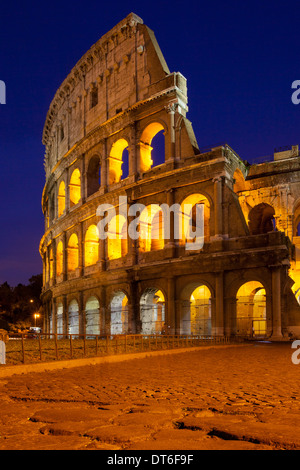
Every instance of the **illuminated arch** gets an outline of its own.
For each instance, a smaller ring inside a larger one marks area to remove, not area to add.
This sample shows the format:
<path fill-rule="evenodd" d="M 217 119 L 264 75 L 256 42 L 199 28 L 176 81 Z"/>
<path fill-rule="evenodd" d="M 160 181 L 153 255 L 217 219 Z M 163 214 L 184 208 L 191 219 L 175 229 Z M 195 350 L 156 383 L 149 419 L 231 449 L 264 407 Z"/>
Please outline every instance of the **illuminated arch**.
<path fill-rule="evenodd" d="M 85 258 L 85 266 L 90 266 L 96 264 L 99 258 L 99 234 L 98 229 L 96 225 L 91 225 L 88 229 L 85 236 L 84 250 Z"/>
<path fill-rule="evenodd" d="M 85 309 L 86 329 L 86 334 L 96 335 L 100 333 L 100 306 L 99 301 L 95 296 L 91 296 L 87 301 L 85 305 Z"/>
<path fill-rule="evenodd" d="M 181 295 L 182 299 L 181 308 L 181 333 L 183 334 L 200 335 L 207 336 L 211 335 L 212 325 L 211 311 L 212 305 L 212 292 L 208 285 L 201 283 L 194 282 L 185 287 Z"/>
<path fill-rule="evenodd" d="M 74 271 L 78 268 L 79 264 L 79 247 L 77 234 L 73 233 L 70 238 L 68 244 L 67 252 L 67 256 L 68 272 L 70 272 Z"/>
<path fill-rule="evenodd" d="M 72 174 L 71 177 L 69 186 L 70 190 L 70 207 L 74 206 L 74 205 L 78 204 L 81 198 L 81 175 L 79 169 L 75 169 Z"/>
<path fill-rule="evenodd" d="M 141 252 L 147 252 L 147 251 L 163 249 L 164 247 L 164 221 L 163 212 L 159 205 L 151 204 L 144 208 L 144 209 L 140 215 L 139 223 L 140 225 L 140 229 L 139 248 Z"/>
<path fill-rule="evenodd" d="M 56 321 L 57 325 L 56 326 L 56 330 L 58 335 L 62 335 L 63 333 L 63 304 L 61 303 L 59 303 L 57 307 L 57 312 Z M 58 339 L 61 339 L 61 337 L 58 337 Z"/>
<path fill-rule="evenodd" d="M 49 270 L 50 280 L 53 279 L 54 275 L 54 262 L 53 251 L 51 247 L 49 254 Z"/>
<path fill-rule="evenodd" d="M 58 217 L 61 217 L 65 211 L 66 203 L 65 199 L 66 195 L 65 187 L 65 183 L 66 182 L 62 181 L 59 186 L 58 195 Z"/>
<path fill-rule="evenodd" d="M 264 336 L 266 333 L 266 292 L 263 284 L 257 281 L 248 281 L 239 288 L 236 298 L 236 322 L 237 334 L 243 336 Z"/>
<path fill-rule="evenodd" d="M 119 291 L 114 294 L 112 299 L 110 303 L 111 323 L 111 334 L 113 335 L 122 334 L 126 334 L 128 331 L 128 297 L 123 291 Z"/>
<path fill-rule="evenodd" d="M 197 239 L 195 238 L 194 233 L 199 230 L 201 234 L 200 238 L 204 237 L 204 242 L 209 241 L 210 233 L 210 228 L 209 224 L 210 220 L 210 203 L 206 196 L 196 193 L 186 197 L 181 204 L 181 216 L 180 227 L 181 231 L 179 232 L 180 240 L 180 244 L 183 245 L 187 243 L 197 243 Z"/>
<path fill-rule="evenodd" d="M 128 165 L 127 160 L 125 163 L 125 151 L 128 147 L 128 141 L 122 138 L 116 141 L 112 146 L 110 153 L 109 160 L 109 184 L 117 183 L 122 179 L 124 179 L 127 175 L 127 171 L 125 171 L 125 166 Z M 128 161 L 128 155 L 127 158 Z"/>
<path fill-rule="evenodd" d="M 127 254 L 127 221 L 125 216 L 118 214 L 112 218 L 108 225 L 107 236 L 107 241 L 108 259 L 111 260 L 121 258 Z"/>
<path fill-rule="evenodd" d="M 95 155 L 90 160 L 88 165 L 87 176 L 87 197 L 91 196 L 93 194 L 98 191 L 101 185 L 101 169 L 100 160 L 99 156 Z"/>
<path fill-rule="evenodd" d="M 77 300 L 73 299 L 70 303 L 68 309 L 68 333 L 74 335 L 74 334 L 78 335 L 79 333 L 79 306 Z"/>
<path fill-rule="evenodd" d="M 165 317 L 165 298 L 163 292 L 157 288 L 147 288 L 142 295 L 140 301 L 140 318 L 142 326 L 142 334 L 161 334 L 164 329 Z"/>
<path fill-rule="evenodd" d="M 153 147 L 151 145 L 154 138 L 160 132 L 164 131 L 164 127 L 161 123 L 157 122 L 153 122 L 146 127 L 142 133 L 140 140 L 140 171 L 143 172 L 150 170 L 154 163 L 152 156 Z"/>
<path fill-rule="evenodd" d="M 59 276 L 63 273 L 63 243 L 64 242 L 60 241 L 57 246 L 56 255 L 56 275 Z"/>

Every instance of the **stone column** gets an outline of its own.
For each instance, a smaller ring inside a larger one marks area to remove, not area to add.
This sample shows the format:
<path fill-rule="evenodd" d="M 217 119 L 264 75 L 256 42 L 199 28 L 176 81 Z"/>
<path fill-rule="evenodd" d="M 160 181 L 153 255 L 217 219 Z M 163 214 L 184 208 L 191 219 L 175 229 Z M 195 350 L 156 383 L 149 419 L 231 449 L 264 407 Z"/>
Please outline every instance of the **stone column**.
<path fill-rule="evenodd" d="M 282 338 L 281 319 L 281 266 L 273 266 L 272 269 L 272 321 L 273 325 L 272 338 L 273 340 Z"/>
<path fill-rule="evenodd" d="M 108 162 L 107 157 L 107 151 L 106 138 L 103 142 L 102 147 L 101 170 L 101 186 L 104 190 L 104 192 L 106 192 L 108 183 L 108 176 L 107 178 L 108 173 L 107 166 Z"/>
<path fill-rule="evenodd" d="M 138 303 L 138 287 L 137 282 L 133 280 L 129 284 L 129 302 L 130 302 L 128 306 L 129 324 L 129 328 L 130 328 L 129 332 L 134 334 L 138 334 L 142 331 L 141 330 L 140 311 Z"/>
<path fill-rule="evenodd" d="M 217 239 L 222 239 L 223 229 L 223 225 L 222 202 L 222 187 L 223 189 L 222 177 L 218 177 L 213 179 L 214 185 L 214 217 L 215 233 L 214 238 Z"/>
<path fill-rule="evenodd" d="M 169 138 L 169 152 L 167 153 L 168 157 L 168 161 L 174 161 L 175 159 L 175 151 L 176 153 L 175 144 L 175 114 L 178 104 L 176 103 L 171 103 L 165 107 L 166 110 L 170 117 L 169 122 L 170 129 Z"/>
<path fill-rule="evenodd" d="M 174 226 L 175 222 L 174 211 L 170 211 L 170 218 L 169 222 L 170 224 L 169 231 L 170 237 L 166 240 L 165 238 L 165 247 L 167 248 L 171 248 L 171 252 L 170 254 L 172 258 L 174 255 L 174 250 L 176 245 L 175 240 L 175 231 Z M 175 198 L 175 194 L 173 189 L 171 189 L 166 192 L 167 198 L 167 204 L 170 209 L 173 206 Z M 167 223 L 167 219 L 163 222 Z M 176 220 L 176 223 L 178 223 L 178 220 Z"/>
<path fill-rule="evenodd" d="M 224 279 L 223 272 L 218 272 L 220 273 L 216 273 L 216 287 L 215 294 L 216 292 L 215 305 L 215 325 L 212 326 L 212 334 L 216 336 L 224 336 Z"/>
<path fill-rule="evenodd" d="M 176 309 L 175 294 L 175 278 L 173 277 L 168 278 L 167 291 L 167 304 L 165 324 L 166 324 L 166 334 L 180 334 L 180 321 L 178 321 L 178 313 Z"/>
<path fill-rule="evenodd" d="M 79 276 L 81 277 L 83 276 L 84 268 L 84 243 L 83 224 L 81 223 L 79 224 L 78 243 L 78 250 L 79 248 L 78 257 L 79 258 L 78 260 Z"/>

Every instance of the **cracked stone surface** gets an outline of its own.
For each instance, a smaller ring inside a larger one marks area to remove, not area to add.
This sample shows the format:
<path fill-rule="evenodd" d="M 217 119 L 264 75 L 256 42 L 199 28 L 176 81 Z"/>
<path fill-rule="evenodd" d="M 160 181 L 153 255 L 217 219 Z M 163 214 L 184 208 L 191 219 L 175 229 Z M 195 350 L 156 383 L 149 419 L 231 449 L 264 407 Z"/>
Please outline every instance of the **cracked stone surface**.
<path fill-rule="evenodd" d="M 197 450 L 225 450 L 300 449 L 300 438 L 297 431 L 300 420 L 300 390 L 299 385 L 300 367 L 291 362 L 291 344 L 256 343 L 252 345 L 232 348 L 215 348 L 170 355 L 144 358 L 118 363 L 16 375 L 0 380 L 1 413 L 0 418 L 0 450 L 29 450 L 33 449 L 50 450 Z"/>

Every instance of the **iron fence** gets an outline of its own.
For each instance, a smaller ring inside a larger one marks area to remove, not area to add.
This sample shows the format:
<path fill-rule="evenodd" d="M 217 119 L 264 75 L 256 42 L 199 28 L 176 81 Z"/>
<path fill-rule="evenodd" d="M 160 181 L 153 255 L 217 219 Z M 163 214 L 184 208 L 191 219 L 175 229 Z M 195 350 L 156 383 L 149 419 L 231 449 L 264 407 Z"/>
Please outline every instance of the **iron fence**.
<path fill-rule="evenodd" d="M 71 334 L 23 334 L 10 336 L 6 344 L 6 365 L 11 365 L 52 361 L 61 360 L 67 360 L 83 358 L 152 351 L 167 350 L 177 348 L 182 348 L 195 347 L 207 345 L 222 345 L 236 342 L 236 339 L 223 336 L 181 335 L 143 335 L 139 334 L 113 335 Z"/>

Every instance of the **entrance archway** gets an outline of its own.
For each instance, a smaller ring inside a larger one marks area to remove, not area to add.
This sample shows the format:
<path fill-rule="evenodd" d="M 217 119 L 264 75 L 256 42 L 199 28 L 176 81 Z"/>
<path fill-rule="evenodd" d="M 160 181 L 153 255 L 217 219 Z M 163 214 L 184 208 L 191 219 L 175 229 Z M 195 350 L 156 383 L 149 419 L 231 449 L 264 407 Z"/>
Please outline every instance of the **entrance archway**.
<path fill-rule="evenodd" d="M 86 329 L 86 334 L 94 335 L 98 335 L 100 332 L 100 322 L 99 313 L 100 305 L 98 300 L 94 295 L 87 300 L 85 307 Z"/>
<path fill-rule="evenodd" d="M 121 291 L 119 291 L 114 294 L 110 304 L 111 322 L 111 334 L 113 335 L 126 334 L 128 331 L 128 299 L 125 293 Z"/>
<path fill-rule="evenodd" d="M 70 302 L 68 310 L 68 333 L 74 335 L 78 335 L 79 333 L 79 308 L 78 303 L 75 299 Z"/>
<path fill-rule="evenodd" d="M 255 337 L 266 336 L 266 292 L 264 287 L 259 281 L 249 281 L 242 285 L 237 292 L 236 309 L 236 331 L 238 336 Z"/>
<path fill-rule="evenodd" d="M 142 334 L 161 334 L 164 328 L 165 318 L 165 299 L 164 295 L 160 289 L 154 288 L 148 288 L 142 295 L 140 301 L 140 315 L 142 331 Z"/>
<path fill-rule="evenodd" d="M 188 300 L 183 301 L 182 308 L 181 331 L 183 334 L 196 335 L 202 335 L 206 336 L 211 335 L 212 324 L 211 319 L 211 291 L 206 285 L 202 284 L 193 288 Z"/>

